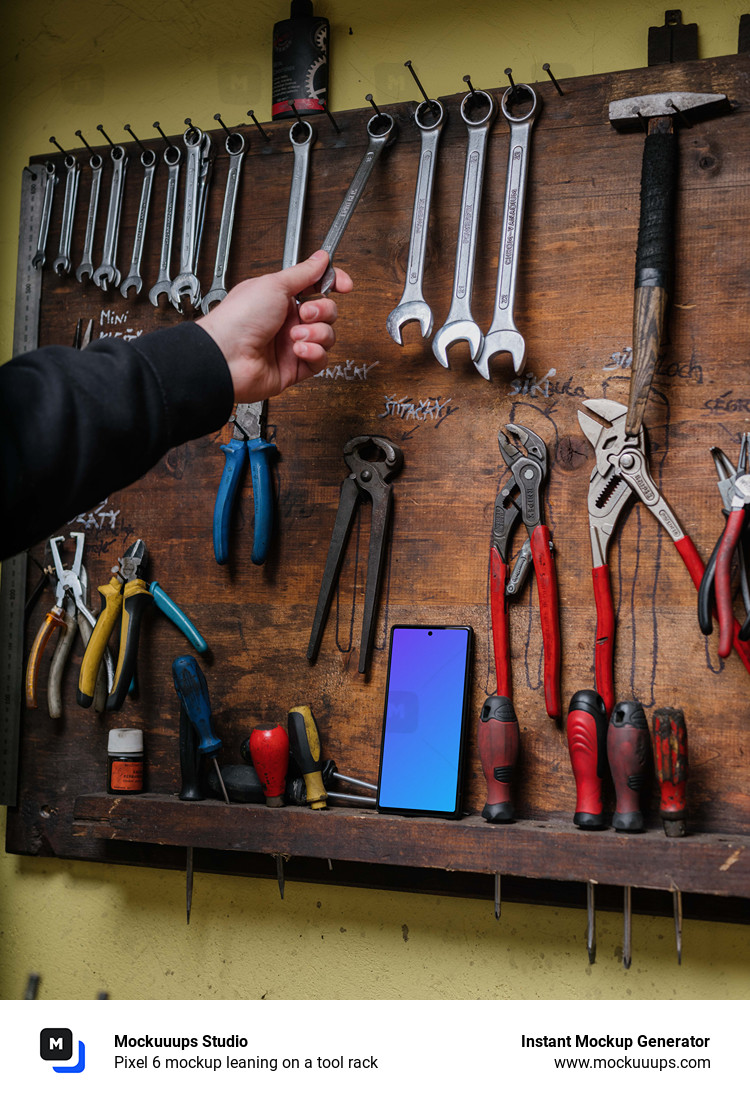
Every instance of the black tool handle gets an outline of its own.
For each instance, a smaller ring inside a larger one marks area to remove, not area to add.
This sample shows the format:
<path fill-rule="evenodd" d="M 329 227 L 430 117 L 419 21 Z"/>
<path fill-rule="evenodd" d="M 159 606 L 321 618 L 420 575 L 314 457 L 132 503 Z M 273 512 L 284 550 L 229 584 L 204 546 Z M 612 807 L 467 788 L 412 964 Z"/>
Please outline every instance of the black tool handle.
<path fill-rule="evenodd" d="M 154 600 L 145 583 L 140 577 L 126 584 L 122 612 L 120 646 L 113 687 L 107 701 L 107 710 L 119 710 L 124 702 L 135 674 L 141 625 L 144 613 Z"/>
<path fill-rule="evenodd" d="M 305 704 L 291 709 L 288 715 L 288 732 L 290 753 L 305 781 L 307 794 L 307 802 L 311 809 L 326 809 L 326 792 L 323 782 L 321 768 L 321 757 L 322 751 L 318 728 L 310 707 Z"/>
<path fill-rule="evenodd" d="M 478 727 L 478 746 L 484 775 L 487 782 L 487 800 L 481 814 L 489 823 L 512 823 L 515 819 L 512 791 L 519 746 L 519 730 L 516 714 L 511 700 L 504 696 L 494 695 L 486 698 L 481 711 Z"/>
<path fill-rule="evenodd" d="M 566 726 L 569 751 L 577 792 L 574 824 L 580 828 L 591 830 L 605 828 L 605 823 L 603 811 L 602 788 L 606 764 L 607 714 L 603 699 L 595 690 L 585 689 L 575 693 L 571 699 Z"/>
<path fill-rule="evenodd" d="M 626 431 L 629 436 L 636 436 L 640 431 L 662 341 L 672 274 L 672 256 L 678 145 L 671 116 L 651 120 L 645 141 L 642 165 L 640 218 L 636 260 L 633 347 L 633 359 Z"/>
<path fill-rule="evenodd" d="M 199 801 L 204 800 L 205 796 L 202 792 L 199 772 L 200 756 L 196 732 L 188 716 L 185 706 L 181 703 L 180 711 L 179 750 L 181 786 L 178 798 L 184 801 Z"/>
<path fill-rule="evenodd" d="M 646 829 L 641 808 L 641 796 L 648 784 L 650 738 L 645 714 L 641 705 L 636 700 L 616 703 L 612 712 L 607 733 L 607 752 L 616 794 L 616 807 L 612 823 L 617 831 L 628 832 L 641 832 Z"/>

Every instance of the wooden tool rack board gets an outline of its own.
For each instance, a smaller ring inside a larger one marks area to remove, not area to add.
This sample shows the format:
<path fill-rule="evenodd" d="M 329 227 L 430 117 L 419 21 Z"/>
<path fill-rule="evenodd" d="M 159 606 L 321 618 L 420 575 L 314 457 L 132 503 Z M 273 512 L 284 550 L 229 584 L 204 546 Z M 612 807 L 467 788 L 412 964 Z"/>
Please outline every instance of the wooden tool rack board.
<path fill-rule="evenodd" d="M 400 349 L 386 333 L 385 322 L 403 290 L 419 144 L 412 102 L 386 108 L 398 120 L 399 138 L 378 164 L 335 257 L 353 276 L 356 291 L 341 301 L 337 343 L 325 372 L 269 401 L 267 436 L 276 443 L 277 525 L 266 565 L 251 565 L 253 502 L 249 476 L 242 492 L 229 565 L 215 564 L 211 518 L 230 428 L 171 451 L 147 477 L 61 530 L 86 530 L 85 561 L 93 590 L 136 536 L 147 541 L 150 573 L 194 620 L 211 645 L 204 666 L 225 763 L 240 763 L 240 743 L 254 728 L 284 723 L 290 706 L 312 705 L 325 750 L 345 774 L 377 780 L 389 628 L 396 623 L 471 624 L 476 648 L 462 821 L 389 816 L 370 811 L 179 802 L 178 708 L 170 664 L 191 647 L 164 615 L 152 611 L 142 628 L 136 696 L 118 714 L 95 715 L 74 702 L 80 648 L 65 678 L 63 719 L 48 718 L 42 669 L 39 710 L 23 711 L 19 803 L 8 815 L 7 846 L 11 852 L 105 861 L 183 864 L 185 845 L 196 846 L 201 868 L 275 873 L 271 853 L 288 855 L 287 876 L 455 891 L 497 871 L 520 880 L 623 885 L 750 899 L 750 679 L 736 654 L 723 663 L 696 624 L 696 592 L 670 539 L 642 504 L 628 514 L 609 550 L 617 615 L 616 697 L 639 698 L 650 719 L 654 706 L 683 706 L 690 738 L 690 837 L 667 841 L 658 818 L 656 790 L 645 834 L 581 833 L 571 824 L 575 794 L 564 729 L 544 712 L 538 598 L 533 578 L 511 610 L 513 686 L 521 736 L 516 825 L 493 827 L 480 818 L 486 790 L 476 744 L 475 718 L 495 685 L 489 614 L 489 545 L 494 499 L 506 475 L 496 436 L 509 421 L 527 425 L 547 441 L 551 467 L 545 498 L 559 578 L 563 700 L 593 683 L 595 617 L 586 500 L 593 453 L 576 420 L 584 399 L 606 396 L 627 403 L 643 134 L 618 134 L 608 122 L 608 101 L 646 92 L 684 90 L 725 92 L 735 104 L 731 114 L 681 130 L 675 277 L 669 329 L 645 417 L 654 477 L 706 562 L 724 524 L 709 447 L 718 443 L 736 462 L 741 432 L 750 426 L 747 372 L 750 283 L 747 238 L 750 208 L 750 62 L 740 56 L 569 80 L 561 97 L 549 82 L 535 86 L 544 104 L 533 135 L 516 319 L 529 348 L 525 371 L 516 378 L 509 363 L 495 363 L 489 383 L 472 366 L 465 344 L 453 347 L 446 371 L 411 324 Z M 307 663 L 306 649 L 345 467 L 342 448 L 352 436 L 385 434 L 404 450 L 404 468 L 394 482 L 394 514 L 370 674 L 356 672 L 370 522 L 367 505 L 360 508 L 316 664 Z M 95 336 L 128 337 L 185 321 L 168 303 L 154 309 L 146 297 L 157 276 L 167 173 L 159 161 L 146 241 L 143 293 L 134 301 L 44 269 L 39 344 L 71 343 L 78 318 L 95 318 Z M 275 123 L 266 144 L 251 125 L 234 228 L 229 283 L 280 267 L 292 160 L 288 123 Z M 449 310 L 466 138 L 458 94 L 443 99 L 447 111 L 432 206 L 425 287 L 438 330 Z M 366 147 L 367 108 L 337 115 L 338 134 L 324 116 L 316 119 L 302 255 L 319 247 Z M 498 113 L 489 144 L 473 300 L 474 316 L 486 332 L 492 313 L 510 132 Z M 107 730 L 121 726 L 143 727 L 147 749 L 147 793 L 129 798 L 106 795 Z M 210 284 L 228 162 L 218 130 L 199 272 L 205 290 Z M 138 148 L 131 146 L 118 259 L 124 277 L 129 265 L 141 184 Z M 90 177 L 83 157 L 72 266 L 80 262 Z M 49 602 L 49 588 L 27 623 L 26 653 Z M 63 199 L 58 186 L 47 254 L 54 255 Z M 108 188 L 105 176 L 96 241 L 101 246 Z M 172 268 L 176 273 L 182 193 Z"/>

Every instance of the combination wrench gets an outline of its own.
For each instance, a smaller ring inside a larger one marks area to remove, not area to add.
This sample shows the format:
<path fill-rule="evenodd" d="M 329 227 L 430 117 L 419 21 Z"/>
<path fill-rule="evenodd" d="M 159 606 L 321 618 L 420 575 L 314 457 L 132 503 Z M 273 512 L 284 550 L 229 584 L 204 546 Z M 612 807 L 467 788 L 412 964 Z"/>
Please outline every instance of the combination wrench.
<path fill-rule="evenodd" d="M 44 165 L 45 182 L 42 211 L 37 247 L 37 251 L 32 260 L 32 266 L 37 269 L 43 267 L 46 259 L 46 251 L 54 192 L 58 179 L 53 162 L 47 160 Z"/>
<path fill-rule="evenodd" d="M 433 339 L 432 350 L 439 363 L 449 369 L 447 350 L 458 341 L 467 341 L 470 347 L 472 360 L 476 360 L 482 348 L 482 334 L 471 313 L 471 301 L 487 142 L 491 126 L 497 107 L 494 97 L 485 91 L 477 89 L 468 93 L 461 102 L 460 112 L 467 128 L 468 138 L 456 253 L 452 299 L 448 317 Z M 487 107 L 478 118 L 472 118 L 469 113 L 472 103 L 476 107 L 480 97 Z"/>
<path fill-rule="evenodd" d="M 140 201 L 130 269 L 128 275 L 119 288 L 123 297 L 127 298 L 129 290 L 134 286 L 136 291 L 136 297 L 140 294 L 143 284 L 140 272 L 144 243 L 146 226 L 150 204 L 156 161 L 156 154 L 151 149 L 145 149 L 142 153 L 140 158 L 144 171 Z"/>
<path fill-rule="evenodd" d="M 321 247 L 329 255 L 329 263 L 321 281 L 320 293 L 324 295 L 330 292 L 335 282 L 335 273 L 333 267 L 333 256 L 347 227 L 377 161 L 384 150 L 393 143 L 397 134 L 397 124 L 391 116 L 382 111 L 369 119 L 367 125 L 369 144 L 355 175 Z"/>
<path fill-rule="evenodd" d="M 105 231 L 102 262 L 93 275 L 93 282 L 101 289 L 106 291 L 111 287 L 118 287 L 122 276 L 116 265 L 116 260 L 125 177 L 128 160 L 125 150 L 120 144 L 111 147 L 110 155 L 113 165 L 113 172 Z"/>
<path fill-rule="evenodd" d="M 71 243 L 80 173 L 80 167 L 75 157 L 71 154 L 66 154 L 64 162 L 66 173 L 66 178 L 63 211 L 58 255 L 53 264 L 53 269 L 58 276 L 62 276 L 68 273 L 71 267 Z"/>
<path fill-rule="evenodd" d="M 423 280 L 429 217 L 438 147 L 445 119 L 444 107 L 437 100 L 421 101 L 415 111 L 414 120 L 421 133 L 421 147 L 413 210 L 405 287 L 400 301 L 387 318 L 386 327 L 389 334 L 399 346 L 403 346 L 402 327 L 413 320 L 419 323 L 422 337 L 427 338 L 431 335 L 433 324 L 432 310 L 424 299 Z"/>
<path fill-rule="evenodd" d="M 526 360 L 526 347 L 524 338 L 517 328 L 514 319 L 514 308 L 527 183 L 531 130 L 541 109 L 541 101 L 529 85 L 519 84 L 506 90 L 501 101 L 501 109 L 510 127 L 510 136 L 504 207 L 495 299 L 495 309 L 489 332 L 485 335 L 480 354 L 474 357 L 475 367 L 484 378 L 490 379 L 490 359 L 504 352 L 510 355 L 516 375 L 522 371 Z M 531 105 L 516 115 L 511 112 L 511 96 L 516 100 L 519 90 L 531 97 Z"/>
<path fill-rule="evenodd" d="M 90 158 L 89 163 L 92 173 L 92 177 L 82 259 L 75 273 L 77 281 L 82 282 L 84 275 L 91 279 L 94 273 L 93 256 L 93 246 L 101 183 L 101 177 L 103 165 L 102 157 L 98 153 L 94 153 Z"/>
<path fill-rule="evenodd" d="M 227 296 L 226 278 L 237 197 L 246 145 L 244 137 L 238 132 L 231 132 L 225 140 L 225 148 L 229 158 L 229 162 L 212 284 L 210 289 L 201 302 L 202 314 L 207 314 L 211 305 L 222 300 Z"/>
<path fill-rule="evenodd" d="M 168 174 L 160 257 L 160 265 L 157 281 L 148 294 L 150 302 L 156 309 L 159 297 L 163 293 L 170 294 L 172 283 L 170 272 L 170 265 L 173 237 L 177 192 L 182 154 L 181 150 L 176 145 L 168 145 L 162 156 L 168 170 Z"/>
<path fill-rule="evenodd" d="M 201 296 L 200 283 L 197 276 L 197 266 L 203 227 L 210 167 L 211 140 L 209 135 L 190 124 L 184 135 L 186 150 L 186 173 L 181 248 L 180 273 L 172 282 L 169 296 L 173 305 L 179 312 L 183 312 L 182 299 L 186 297 L 195 311 L 200 308 Z"/>
<path fill-rule="evenodd" d="M 289 136 L 293 149 L 293 166 L 282 266 L 284 270 L 298 263 L 300 248 L 308 180 L 311 149 L 315 139 L 315 133 L 309 123 L 303 120 L 294 122 L 289 131 Z M 295 137 L 296 131 L 300 131 L 301 136 Z"/>

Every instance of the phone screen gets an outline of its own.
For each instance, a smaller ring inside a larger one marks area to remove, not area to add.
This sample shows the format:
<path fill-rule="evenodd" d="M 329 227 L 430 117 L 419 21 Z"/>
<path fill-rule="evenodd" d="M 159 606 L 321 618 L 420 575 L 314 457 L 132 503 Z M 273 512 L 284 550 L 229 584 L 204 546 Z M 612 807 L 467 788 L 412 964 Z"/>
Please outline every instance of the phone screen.
<path fill-rule="evenodd" d="M 396 626 L 392 628 L 385 706 L 377 805 L 380 810 L 455 816 L 460 812 L 460 781 L 472 640 L 471 627 L 419 626 Z"/>

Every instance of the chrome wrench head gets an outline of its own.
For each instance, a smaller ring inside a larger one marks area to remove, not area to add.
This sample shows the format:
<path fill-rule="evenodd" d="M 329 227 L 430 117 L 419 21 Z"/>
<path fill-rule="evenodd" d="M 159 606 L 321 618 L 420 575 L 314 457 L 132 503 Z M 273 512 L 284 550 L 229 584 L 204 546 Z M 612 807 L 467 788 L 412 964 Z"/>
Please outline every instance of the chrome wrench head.
<path fill-rule="evenodd" d="M 391 115 L 382 111 L 368 120 L 367 129 L 369 140 L 368 147 L 336 216 L 321 246 L 329 254 L 329 264 L 321 280 L 320 293 L 324 295 L 330 292 L 335 283 L 335 274 L 333 266 L 333 257 L 340 241 L 357 205 L 376 162 L 384 149 L 392 144 L 397 134 L 397 124 Z"/>
<path fill-rule="evenodd" d="M 483 336 L 471 313 L 471 300 L 487 139 L 497 107 L 494 97 L 482 90 L 468 92 L 461 104 L 461 114 L 467 127 L 468 139 L 454 273 L 452 301 L 447 319 L 433 339 L 432 346 L 433 353 L 440 364 L 449 369 L 447 350 L 456 343 L 464 341 L 469 344 L 472 360 L 476 360 L 482 350 Z"/>
<path fill-rule="evenodd" d="M 416 321 L 420 326 L 422 338 L 426 339 L 431 335 L 433 324 L 432 311 L 423 296 L 423 279 L 429 216 L 436 160 L 436 154 L 445 118 L 444 107 L 437 101 L 421 101 L 415 112 L 414 120 L 421 133 L 420 161 L 416 185 L 411 228 L 406 283 L 400 302 L 391 312 L 386 322 L 386 328 L 390 336 L 399 346 L 403 346 L 402 328 L 407 324 Z"/>
<path fill-rule="evenodd" d="M 526 344 L 514 321 L 514 309 L 529 158 L 531 129 L 541 109 L 541 101 L 529 85 L 519 84 L 506 90 L 501 101 L 501 110 L 510 128 L 510 137 L 501 241 L 495 297 L 495 310 L 489 331 L 484 338 L 481 354 L 475 361 L 476 368 L 485 379 L 490 379 L 490 359 L 504 353 L 511 357 L 515 374 L 522 372 L 526 359 Z M 519 92 L 524 94 L 524 105 L 513 111 L 512 102 L 518 100 Z"/>

